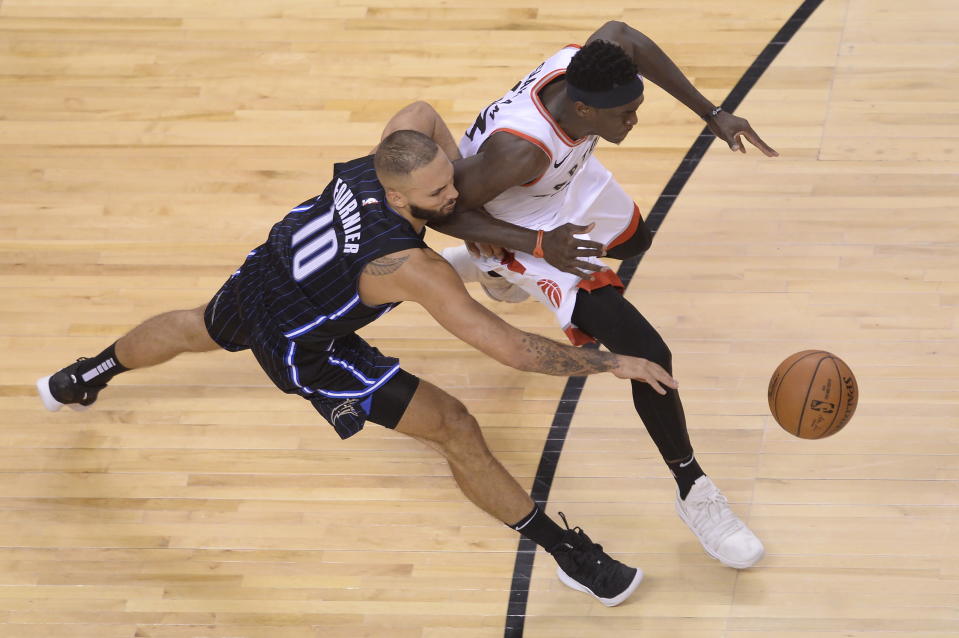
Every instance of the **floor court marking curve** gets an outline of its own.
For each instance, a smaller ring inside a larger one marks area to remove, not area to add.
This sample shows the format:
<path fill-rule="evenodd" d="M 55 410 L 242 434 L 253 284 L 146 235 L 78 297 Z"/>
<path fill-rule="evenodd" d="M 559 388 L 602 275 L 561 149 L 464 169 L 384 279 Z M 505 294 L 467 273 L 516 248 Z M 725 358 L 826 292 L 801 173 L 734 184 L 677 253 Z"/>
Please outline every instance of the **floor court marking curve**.
<path fill-rule="evenodd" d="M 533 501 L 545 510 L 557 466 L 573 415 L 586 382 L 586 377 L 570 377 L 563 390 L 542 452 L 530 494 Z M 720 105 L 726 112 L 734 112 L 768 67 L 824 0 L 804 0 L 752 63 Z M 505 621 L 504 638 L 521 638 L 524 632 L 530 581 L 536 550 L 536 543 L 522 536 L 517 548 Z M 646 221 L 654 237 L 673 204 L 715 138 L 708 128 L 704 127 L 680 163 L 647 216 Z M 628 286 L 642 258 L 641 255 L 623 262 L 617 272 L 624 285 Z M 595 343 L 584 347 L 596 348 Z"/>

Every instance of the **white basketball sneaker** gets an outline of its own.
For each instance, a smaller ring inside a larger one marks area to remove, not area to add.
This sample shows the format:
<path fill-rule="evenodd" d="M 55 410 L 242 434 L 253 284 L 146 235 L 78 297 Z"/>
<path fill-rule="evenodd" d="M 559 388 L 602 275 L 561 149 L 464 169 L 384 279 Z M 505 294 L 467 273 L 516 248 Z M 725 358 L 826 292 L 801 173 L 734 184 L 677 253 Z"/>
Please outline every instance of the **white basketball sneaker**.
<path fill-rule="evenodd" d="M 730 508 L 726 498 L 709 478 L 704 475 L 696 480 L 685 500 L 681 499 L 677 490 L 676 509 L 680 517 L 696 535 L 707 553 L 727 566 L 739 569 L 749 568 L 757 563 L 764 555 L 764 545 L 736 514 Z"/>
<path fill-rule="evenodd" d="M 529 298 L 529 294 L 521 288 L 511 283 L 502 277 L 490 275 L 479 268 L 472 259 L 465 245 L 452 247 L 442 250 L 442 255 L 451 265 L 465 283 L 474 282 L 479 282 L 486 293 L 492 299 L 509 303 L 516 303 L 524 301 Z"/>

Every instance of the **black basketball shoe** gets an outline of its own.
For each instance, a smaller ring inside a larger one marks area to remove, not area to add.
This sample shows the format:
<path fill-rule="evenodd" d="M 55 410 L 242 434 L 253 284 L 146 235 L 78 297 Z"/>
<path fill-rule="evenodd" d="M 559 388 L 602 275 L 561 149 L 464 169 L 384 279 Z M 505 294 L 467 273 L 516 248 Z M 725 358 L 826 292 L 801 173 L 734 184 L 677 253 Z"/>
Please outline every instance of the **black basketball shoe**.
<path fill-rule="evenodd" d="M 606 554 L 601 545 L 595 543 L 578 527 L 570 529 L 565 516 L 560 512 L 560 516 L 567 527 L 562 542 L 551 550 L 551 554 L 558 564 L 557 574 L 561 582 L 572 588 L 592 595 L 606 606 L 615 606 L 626 600 L 640 584 L 643 574 L 640 569 L 627 566 Z"/>
<path fill-rule="evenodd" d="M 89 384 L 84 381 L 79 371 L 80 363 L 86 358 L 80 358 L 74 363 L 51 375 L 38 380 L 36 385 L 44 406 L 51 411 L 57 411 L 65 405 L 74 410 L 85 410 L 96 401 L 99 391 L 106 387 L 106 384 Z"/>

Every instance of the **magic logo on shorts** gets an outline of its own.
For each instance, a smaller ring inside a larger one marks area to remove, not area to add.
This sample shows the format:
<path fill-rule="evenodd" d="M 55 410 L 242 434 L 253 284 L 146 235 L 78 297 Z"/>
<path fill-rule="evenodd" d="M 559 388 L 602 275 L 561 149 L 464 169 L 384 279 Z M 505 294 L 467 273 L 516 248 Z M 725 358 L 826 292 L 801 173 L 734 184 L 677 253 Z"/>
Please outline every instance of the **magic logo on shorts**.
<path fill-rule="evenodd" d="M 537 281 L 537 284 L 547 299 L 555 308 L 559 308 L 562 301 L 562 293 L 558 284 L 554 280 L 544 278 Z"/>
<path fill-rule="evenodd" d="M 337 420 L 344 416 L 360 417 L 355 405 L 360 401 L 354 397 L 343 401 L 332 410 L 331 415 L 331 421 L 333 425 L 336 425 Z"/>

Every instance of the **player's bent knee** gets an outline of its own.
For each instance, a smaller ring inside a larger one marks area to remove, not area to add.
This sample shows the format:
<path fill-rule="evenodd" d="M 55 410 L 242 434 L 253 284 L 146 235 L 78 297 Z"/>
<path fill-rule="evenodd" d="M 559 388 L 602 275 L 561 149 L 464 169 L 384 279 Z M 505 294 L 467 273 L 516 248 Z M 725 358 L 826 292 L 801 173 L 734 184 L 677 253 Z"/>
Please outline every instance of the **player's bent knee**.
<path fill-rule="evenodd" d="M 478 425 L 475 418 L 460 401 L 454 399 L 444 406 L 441 415 L 441 438 L 445 441 L 462 439 L 465 436 L 469 436 L 477 434 L 479 430 Z"/>
<path fill-rule="evenodd" d="M 446 454 L 456 456 L 462 454 L 468 454 L 473 455 L 486 452 L 486 446 L 478 422 L 462 403 L 451 397 L 452 401 L 445 405 L 441 414 L 441 420 L 436 441 Z"/>
<path fill-rule="evenodd" d="M 656 342 L 653 343 L 646 358 L 656 363 L 668 371 L 672 371 L 672 356 L 669 347 L 660 337 Z"/>
<path fill-rule="evenodd" d="M 426 381 L 420 380 L 417 390 L 395 430 L 423 441 L 451 460 L 468 460 L 486 457 L 490 454 L 483 438 L 481 430 L 475 418 L 461 402 L 441 389 Z"/>
<path fill-rule="evenodd" d="M 619 259 L 623 260 L 639 256 L 648 251 L 652 243 L 652 235 L 648 228 L 645 224 L 641 224 L 636 233 L 624 242 L 608 249 L 607 256 L 615 259 Z"/>

